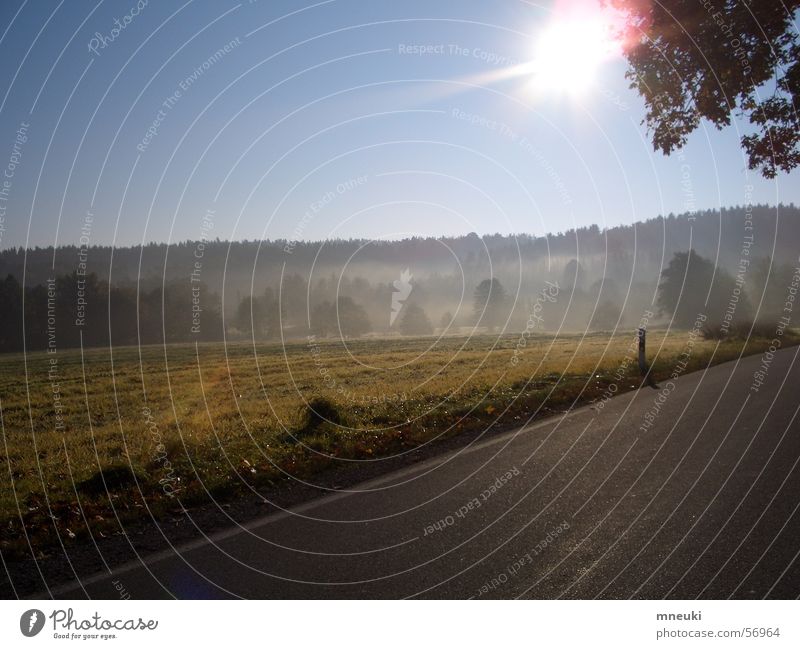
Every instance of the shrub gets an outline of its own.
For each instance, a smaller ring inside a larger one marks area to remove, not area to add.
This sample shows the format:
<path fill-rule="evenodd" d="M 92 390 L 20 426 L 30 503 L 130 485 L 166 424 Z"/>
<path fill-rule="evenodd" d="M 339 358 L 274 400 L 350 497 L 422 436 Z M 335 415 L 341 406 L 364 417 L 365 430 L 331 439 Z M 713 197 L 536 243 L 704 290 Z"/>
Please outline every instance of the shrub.
<path fill-rule="evenodd" d="M 313 398 L 305 405 L 301 407 L 301 416 L 303 419 L 303 423 L 298 431 L 298 435 L 310 435 L 316 433 L 320 427 L 327 423 L 338 425 L 343 424 L 343 418 L 337 405 L 331 400 L 325 397 L 318 396 Z"/>
<path fill-rule="evenodd" d="M 79 491 L 83 493 L 95 496 L 104 494 L 108 492 L 116 492 L 123 491 L 134 486 L 138 480 L 139 485 L 145 484 L 146 480 L 144 476 L 135 471 L 130 466 L 121 464 L 108 466 L 95 473 L 89 478 L 78 483 L 76 486 Z"/>
<path fill-rule="evenodd" d="M 727 339 L 746 340 L 756 338 L 765 338 L 769 339 L 775 336 L 775 325 L 765 322 L 759 322 L 743 321 L 732 324 L 727 331 L 718 325 L 712 325 L 706 324 L 701 330 L 701 336 L 706 340 L 722 340 Z"/>
<path fill-rule="evenodd" d="M 758 338 L 765 338 L 770 339 L 774 337 L 775 333 L 775 324 L 762 321 L 758 321 L 754 323 L 750 322 L 744 322 L 735 324 L 731 329 L 731 335 L 739 339 Z"/>
<path fill-rule="evenodd" d="M 727 337 L 726 333 L 724 329 L 718 325 L 705 324 L 700 331 L 701 336 L 705 340 L 722 340 Z"/>

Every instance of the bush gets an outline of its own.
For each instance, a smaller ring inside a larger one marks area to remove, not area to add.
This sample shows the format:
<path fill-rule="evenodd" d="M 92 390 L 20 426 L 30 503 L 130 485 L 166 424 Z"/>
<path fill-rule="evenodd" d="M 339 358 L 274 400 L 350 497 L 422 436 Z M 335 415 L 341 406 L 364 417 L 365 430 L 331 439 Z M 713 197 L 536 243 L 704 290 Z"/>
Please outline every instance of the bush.
<path fill-rule="evenodd" d="M 775 336 L 775 325 L 765 322 L 755 322 L 746 321 L 735 323 L 730 326 L 727 332 L 719 325 L 705 325 L 701 330 L 701 336 L 706 340 L 719 340 L 730 339 L 745 340 L 757 338 L 765 338 L 769 339 Z"/>
<path fill-rule="evenodd" d="M 776 325 L 764 321 L 760 322 L 744 322 L 736 324 L 731 328 L 731 332 L 732 336 L 742 339 L 753 338 L 765 338 L 770 339 L 775 336 Z"/>
<path fill-rule="evenodd" d="M 77 489 L 82 493 L 95 496 L 102 495 L 108 492 L 118 492 L 133 488 L 137 481 L 141 485 L 146 484 L 146 477 L 133 470 L 131 466 L 119 464 L 105 467 L 95 473 L 89 478 L 76 484 Z"/>
<path fill-rule="evenodd" d="M 325 397 L 318 396 L 310 400 L 306 405 L 301 407 L 301 415 L 303 419 L 303 423 L 298 431 L 298 435 L 311 435 L 318 432 L 319 428 L 325 424 L 330 423 L 336 425 L 343 425 L 343 419 L 338 406 L 331 400 Z"/>
<path fill-rule="evenodd" d="M 726 333 L 724 329 L 718 325 L 714 325 L 706 324 L 701 328 L 700 333 L 704 340 L 722 340 L 727 337 Z"/>

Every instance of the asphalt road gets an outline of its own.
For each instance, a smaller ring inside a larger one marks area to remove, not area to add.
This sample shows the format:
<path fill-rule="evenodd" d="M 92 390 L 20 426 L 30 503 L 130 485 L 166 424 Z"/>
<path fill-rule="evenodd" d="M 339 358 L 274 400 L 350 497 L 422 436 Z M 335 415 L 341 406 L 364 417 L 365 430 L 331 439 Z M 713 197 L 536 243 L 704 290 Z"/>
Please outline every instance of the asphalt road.
<path fill-rule="evenodd" d="M 648 388 L 609 399 L 602 408 L 586 407 L 395 472 L 381 478 L 180 548 L 52 591 L 56 597 L 118 598 L 121 588 L 133 598 L 395 598 L 416 597 L 439 598 L 794 598 L 800 596 L 800 420 L 800 371 L 797 347 L 777 352 L 758 391 L 753 390 L 753 375 L 762 365 L 761 355 L 684 376 L 656 391 Z"/>

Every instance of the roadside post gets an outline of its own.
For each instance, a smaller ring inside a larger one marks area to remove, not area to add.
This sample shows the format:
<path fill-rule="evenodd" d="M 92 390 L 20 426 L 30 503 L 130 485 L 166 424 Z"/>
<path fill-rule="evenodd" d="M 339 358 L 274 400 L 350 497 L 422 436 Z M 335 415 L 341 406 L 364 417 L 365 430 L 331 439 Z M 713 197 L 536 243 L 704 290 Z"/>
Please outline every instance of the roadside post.
<path fill-rule="evenodd" d="M 638 327 L 638 364 L 641 376 L 646 379 L 646 383 L 653 388 L 657 390 L 658 386 L 650 373 L 650 368 L 647 363 L 646 358 L 646 327 Z"/>
<path fill-rule="evenodd" d="M 646 329 L 643 327 L 638 327 L 638 363 L 641 375 L 644 377 L 647 373 L 649 369 L 646 362 Z"/>

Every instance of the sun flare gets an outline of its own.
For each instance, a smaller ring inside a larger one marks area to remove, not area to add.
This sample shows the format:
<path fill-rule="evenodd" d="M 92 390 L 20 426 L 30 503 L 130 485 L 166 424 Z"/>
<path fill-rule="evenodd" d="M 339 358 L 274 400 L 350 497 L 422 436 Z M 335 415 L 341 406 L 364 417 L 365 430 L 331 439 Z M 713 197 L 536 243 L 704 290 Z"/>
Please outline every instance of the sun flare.
<path fill-rule="evenodd" d="M 538 35 L 534 44 L 534 55 L 530 64 L 532 88 L 538 94 L 564 94 L 575 96 L 584 93 L 596 83 L 602 65 L 621 53 L 621 44 L 616 36 L 612 16 L 599 10 L 580 12 L 576 11 L 557 13 Z"/>

